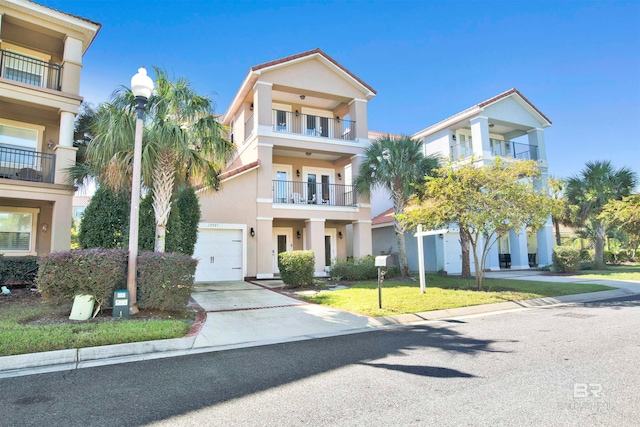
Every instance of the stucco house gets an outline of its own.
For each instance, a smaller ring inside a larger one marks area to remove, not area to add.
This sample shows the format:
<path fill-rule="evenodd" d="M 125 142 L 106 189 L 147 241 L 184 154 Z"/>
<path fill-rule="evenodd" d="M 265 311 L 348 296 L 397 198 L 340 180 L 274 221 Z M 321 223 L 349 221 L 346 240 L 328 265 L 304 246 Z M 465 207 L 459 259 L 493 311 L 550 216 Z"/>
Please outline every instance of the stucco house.
<path fill-rule="evenodd" d="M 68 250 L 70 245 L 73 187 L 66 185 L 65 169 L 75 162 L 76 150 L 73 146 L 74 120 L 82 99 L 79 94 L 83 56 L 102 26 L 98 23 L 25 0 L 0 0 L 0 254 L 16 256 L 23 255 L 42 255 L 51 251 Z"/>
<path fill-rule="evenodd" d="M 549 119 L 516 89 L 511 89 L 415 133 L 411 137 L 424 141 L 424 155 L 438 154 L 442 159 L 454 161 L 454 165 L 473 162 L 479 166 L 492 162 L 498 156 L 508 161 L 537 160 L 542 176 L 535 184 L 539 189 L 545 189 L 548 178 L 548 165 L 545 146 L 544 130 L 552 124 Z M 550 217 L 544 227 L 536 232 L 521 229 L 519 234 L 513 230 L 494 244 L 484 267 L 491 270 L 509 269 L 527 269 L 534 266 L 551 264 L 551 255 L 554 243 L 552 226 Z M 462 265 L 459 238 L 459 230 L 452 226 L 446 231 L 423 237 L 425 252 L 425 271 L 444 270 L 451 274 L 460 274 Z M 372 226 L 374 254 L 397 252 L 397 242 L 393 231 L 392 204 L 384 191 L 377 191 L 371 198 L 373 219 Z M 417 245 L 415 236 L 405 233 L 409 270 L 418 271 Z"/>
<path fill-rule="evenodd" d="M 233 100 L 221 120 L 230 130 L 230 137 L 237 147 L 237 153 L 221 177 L 223 184 L 221 191 L 202 190 L 198 192 L 202 215 L 194 257 L 201 259 L 196 272 L 196 281 L 240 280 L 246 277 L 271 278 L 278 274 L 277 254 L 286 251 L 309 249 L 315 251 L 315 274 L 323 277 L 333 258 L 346 259 L 348 253 L 358 258 L 372 253 L 370 203 L 355 192 L 351 179 L 353 171 L 358 170 L 365 148 L 368 144 L 367 102 L 375 96 L 375 90 L 320 49 L 316 49 L 254 66 L 249 70 Z"/>

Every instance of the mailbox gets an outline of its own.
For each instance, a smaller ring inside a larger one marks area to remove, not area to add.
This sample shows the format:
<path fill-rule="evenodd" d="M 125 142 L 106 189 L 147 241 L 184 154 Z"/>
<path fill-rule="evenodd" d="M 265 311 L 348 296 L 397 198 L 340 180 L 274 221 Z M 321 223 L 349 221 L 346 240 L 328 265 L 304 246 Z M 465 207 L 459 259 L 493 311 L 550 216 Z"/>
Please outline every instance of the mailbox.
<path fill-rule="evenodd" d="M 385 255 L 381 256 L 376 256 L 375 259 L 375 266 L 378 267 L 389 267 L 395 265 L 395 261 L 394 257 L 388 255 Z"/>
<path fill-rule="evenodd" d="M 113 298 L 113 309 L 112 316 L 115 318 L 129 318 L 129 290 L 115 290 Z"/>

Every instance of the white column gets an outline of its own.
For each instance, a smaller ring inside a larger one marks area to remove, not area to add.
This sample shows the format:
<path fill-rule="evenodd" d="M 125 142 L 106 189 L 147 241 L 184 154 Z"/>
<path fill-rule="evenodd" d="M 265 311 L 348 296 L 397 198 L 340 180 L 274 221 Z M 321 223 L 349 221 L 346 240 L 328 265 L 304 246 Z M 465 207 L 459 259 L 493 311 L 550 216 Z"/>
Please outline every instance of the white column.
<path fill-rule="evenodd" d="M 349 104 L 349 110 L 350 120 L 355 121 L 354 128 L 351 132 L 355 132 L 355 139 L 367 139 L 368 137 L 367 105 L 367 101 L 363 99 L 353 99 Z"/>
<path fill-rule="evenodd" d="M 60 115 L 59 145 L 65 147 L 73 147 L 74 129 L 75 114 L 70 112 L 62 111 Z"/>
<path fill-rule="evenodd" d="M 372 243 L 371 224 L 371 220 L 359 220 L 353 222 L 353 254 L 354 258 L 360 258 L 372 254 Z"/>
<path fill-rule="evenodd" d="M 315 276 L 324 276 L 325 274 L 324 267 L 325 269 L 325 238 L 324 240 L 325 232 L 325 219 L 313 218 L 306 220 L 306 243 L 307 247 L 306 249 L 314 251 L 315 261 Z"/>
<path fill-rule="evenodd" d="M 496 241 L 491 247 L 487 255 L 487 256 L 484 268 L 492 271 L 496 271 L 500 270 L 500 266 L 498 254 L 498 244 Z M 480 244 L 484 245 L 484 238 Z M 483 249 L 479 248 L 477 249 L 480 251 Z M 479 258 L 481 255 L 479 253 Z"/>
<path fill-rule="evenodd" d="M 72 217 L 72 197 L 66 197 L 56 200 L 54 203 L 50 228 L 51 232 L 51 252 L 65 251 L 70 249 L 70 244 Z"/>
<path fill-rule="evenodd" d="M 511 269 L 519 270 L 524 269 L 529 269 L 528 257 L 527 238 L 526 229 L 524 226 L 517 235 L 513 229 L 509 231 L 509 242 L 511 258 Z"/>
<path fill-rule="evenodd" d="M 528 132 L 528 142 L 530 146 L 537 146 L 537 158 L 531 158 L 537 160 L 542 160 L 546 161 L 547 160 L 545 143 L 544 138 L 544 133 L 543 129 L 537 128 Z"/>
<path fill-rule="evenodd" d="M 417 240 L 418 250 L 418 259 L 419 269 L 418 269 L 420 284 L 421 293 L 425 293 L 426 284 L 425 283 L 425 278 L 424 255 L 423 241 L 422 230 L 422 225 L 417 225 L 417 232 L 415 236 Z"/>
<path fill-rule="evenodd" d="M 491 154 L 489 135 L 488 118 L 483 116 L 478 116 L 471 119 L 470 120 L 472 136 L 473 154 L 476 160 L 489 157 Z"/>
<path fill-rule="evenodd" d="M 544 226 L 537 231 L 537 244 L 538 248 L 537 257 L 537 262 L 539 267 L 551 265 L 552 261 L 552 256 L 554 245 L 554 236 L 551 218 L 549 218 Z"/>

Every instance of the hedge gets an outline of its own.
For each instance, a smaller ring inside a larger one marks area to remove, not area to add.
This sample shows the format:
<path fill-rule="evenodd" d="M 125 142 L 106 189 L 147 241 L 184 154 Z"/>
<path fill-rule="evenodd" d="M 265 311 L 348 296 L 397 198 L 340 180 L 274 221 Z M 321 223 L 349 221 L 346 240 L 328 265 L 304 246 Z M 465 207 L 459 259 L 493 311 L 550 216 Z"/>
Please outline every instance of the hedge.
<path fill-rule="evenodd" d="M 187 255 L 176 253 L 161 253 L 144 251 L 138 256 L 138 307 L 142 309 L 155 309 L 165 311 L 180 311 L 186 308 L 193 289 L 195 271 L 198 261 Z"/>
<path fill-rule="evenodd" d="M 0 284 L 15 285 L 13 284 L 29 285 L 33 284 L 38 271 L 37 258 L 36 256 L 22 256 L 18 257 L 14 256 L 4 256 L 0 254 Z"/>
<path fill-rule="evenodd" d="M 558 272 L 571 273 L 577 272 L 580 266 L 580 250 L 572 247 L 564 246 L 556 246 L 553 251 L 552 260 L 553 266 L 553 270 Z"/>
<path fill-rule="evenodd" d="M 88 249 L 52 253 L 38 258 L 39 269 L 36 281 L 38 288 L 44 299 L 59 303 L 72 300 L 77 294 L 91 294 L 101 307 L 109 307 L 112 303 L 113 292 L 118 289 L 126 288 L 126 272 L 128 255 L 126 250 L 120 249 Z"/>
<path fill-rule="evenodd" d="M 278 265 L 283 282 L 290 287 L 299 287 L 305 285 L 312 285 L 314 276 L 315 264 L 315 258 L 314 251 L 301 251 L 283 252 L 278 255 Z"/>
<path fill-rule="evenodd" d="M 335 260 L 332 264 L 330 271 L 330 277 L 334 280 L 356 281 L 377 279 L 378 269 L 375 265 L 375 256 L 370 255 L 359 259 L 339 260 Z M 388 269 L 385 278 L 391 278 L 399 275 L 399 266 L 394 266 L 389 268 Z"/>

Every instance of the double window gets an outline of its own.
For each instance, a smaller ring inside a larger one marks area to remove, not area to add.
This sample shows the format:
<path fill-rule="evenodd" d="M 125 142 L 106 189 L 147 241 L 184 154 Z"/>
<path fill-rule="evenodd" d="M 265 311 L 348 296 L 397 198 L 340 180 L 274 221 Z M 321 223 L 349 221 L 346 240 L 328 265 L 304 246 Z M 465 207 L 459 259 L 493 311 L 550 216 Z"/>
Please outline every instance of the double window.
<path fill-rule="evenodd" d="M 39 134 L 37 130 L 18 127 L 2 124 L 0 122 L 0 165 L 9 165 L 13 167 L 35 167 L 35 158 L 34 154 L 36 150 L 38 142 Z"/>
<path fill-rule="evenodd" d="M 35 228 L 38 210 L 26 208 L 4 208 L 0 207 L 0 252 L 22 254 L 26 254 L 35 253 Z"/>

